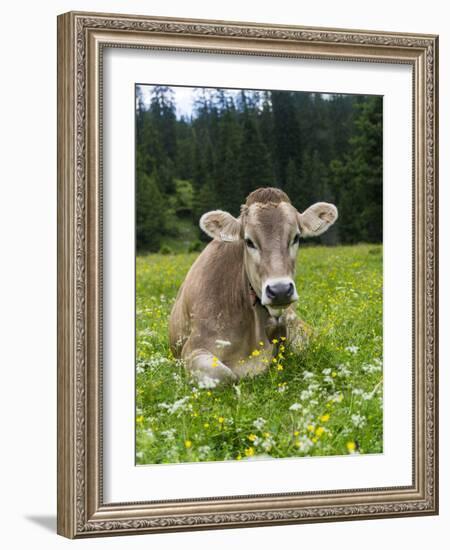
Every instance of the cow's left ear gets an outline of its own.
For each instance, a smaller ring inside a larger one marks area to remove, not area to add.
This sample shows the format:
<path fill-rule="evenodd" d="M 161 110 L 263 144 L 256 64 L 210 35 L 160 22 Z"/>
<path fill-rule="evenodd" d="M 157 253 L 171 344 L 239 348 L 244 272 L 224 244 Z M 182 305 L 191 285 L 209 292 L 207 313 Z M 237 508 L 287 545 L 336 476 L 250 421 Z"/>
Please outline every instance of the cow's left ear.
<path fill-rule="evenodd" d="M 329 203 L 319 202 L 309 207 L 306 211 L 298 214 L 299 223 L 301 235 L 303 237 L 309 237 L 318 236 L 325 232 L 338 218 L 338 213 L 337 209 L 334 205 Z"/>
<path fill-rule="evenodd" d="M 204 232 L 211 237 L 223 241 L 230 242 L 239 240 L 241 231 L 241 225 L 240 221 L 227 212 L 216 210 L 205 213 L 200 219 L 199 225 Z"/>

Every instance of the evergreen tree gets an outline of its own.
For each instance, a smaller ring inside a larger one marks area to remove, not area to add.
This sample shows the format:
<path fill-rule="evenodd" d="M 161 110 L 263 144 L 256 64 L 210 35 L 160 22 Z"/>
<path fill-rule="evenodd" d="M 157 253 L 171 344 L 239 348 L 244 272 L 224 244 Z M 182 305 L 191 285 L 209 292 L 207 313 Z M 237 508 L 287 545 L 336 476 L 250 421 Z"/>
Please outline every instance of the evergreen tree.
<path fill-rule="evenodd" d="M 217 167 L 214 179 L 215 183 L 214 187 L 219 207 L 228 210 L 234 215 L 238 215 L 243 198 L 243 194 L 240 186 L 239 169 L 240 129 L 237 118 L 237 114 L 233 104 L 229 103 L 226 110 L 222 115 L 220 123 L 220 133 L 217 156 Z"/>
<path fill-rule="evenodd" d="M 139 171 L 136 180 L 136 245 L 138 250 L 157 251 L 159 250 L 161 239 L 165 232 L 165 221 L 164 200 L 153 177 Z"/>
<path fill-rule="evenodd" d="M 274 121 L 273 128 L 275 160 L 275 173 L 280 186 L 284 188 L 286 183 L 287 169 L 290 159 L 296 160 L 301 156 L 302 142 L 299 124 L 296 114 L 295 106 L 292 92 L 284 91 L 271 91 L 273 119 Z"/>
<path fill-rule="evenodd" d="M 339 222 L 320 240 L 326 243 L 367 241 L 378 242 L 382 237 L 382 100 L 378 97 L 298 92 L 213 89 L 205 88 L 195 89 L 192 113 L 178 117 L 174 89 L 164 86 L 153 86 L 146 90 L 141 86 L 136 86 L 136 233 L 138 249 L 157 250 L 163 236 L 175 237 L 177 233 L 177 218 L 191 216 L 195 225 L 206 210 L 221 208 L 238 216 L 240 206 L 250 192 L 258 187 L 271 185 L 283 188 L 300 212 L 317 201 L 335 202 L 339 210 Z"/>
<path fill-rule="evenodd" d="M 354 135 L 350 139 L 351 151 L 345 155 L 343 160 L 336 160 L 331 163 L 331 170 L 335 187 L 338 191 L 338 200 L 340 207 L 340 220 L 341 236 L 344 242 L 378 242 L 382 240 L 382 98 L 374 96 L 358 102 L 356 106 L 355 130 Z"/>
<path fill-rule="evenodd" d="M 241 190 L 244 198 L 258 187 L 275 185 L 270 158 L 267 148 L 261 137 L 257 124 L 256 114 L 248 112 L 244 116 L 242 131 L 241 144 L 239 151 L 239 170 L 238 177 L 241 183 Z"/>

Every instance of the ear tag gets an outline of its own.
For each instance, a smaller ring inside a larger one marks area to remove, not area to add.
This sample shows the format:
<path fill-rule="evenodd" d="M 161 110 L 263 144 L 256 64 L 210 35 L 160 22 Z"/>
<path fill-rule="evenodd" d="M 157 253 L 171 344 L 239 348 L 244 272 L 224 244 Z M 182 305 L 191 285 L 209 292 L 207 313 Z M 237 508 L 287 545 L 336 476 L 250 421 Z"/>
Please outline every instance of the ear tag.
<path fill-rule="evenodd" d="M 221 240 L 227 242 L 232 242 L 235 240 L 232 237 L 225 233 L 221 232 L 220 235 Z"/>

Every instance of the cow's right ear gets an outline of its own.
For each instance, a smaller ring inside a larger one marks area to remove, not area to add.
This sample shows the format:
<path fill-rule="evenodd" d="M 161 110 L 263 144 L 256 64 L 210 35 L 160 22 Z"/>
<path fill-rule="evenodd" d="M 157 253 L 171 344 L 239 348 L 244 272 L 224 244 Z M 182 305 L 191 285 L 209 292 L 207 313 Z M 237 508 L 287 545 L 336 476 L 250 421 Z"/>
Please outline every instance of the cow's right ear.
<path fill-rule="evenodd" d="M 204 214 L 200 219 L 199 225 L 206 234 L 213 238 L 227 242 L 230 242 L 239 240 L 241 231 L 241 225 L 240 221 L 227 212 L 216 210 Z"/>

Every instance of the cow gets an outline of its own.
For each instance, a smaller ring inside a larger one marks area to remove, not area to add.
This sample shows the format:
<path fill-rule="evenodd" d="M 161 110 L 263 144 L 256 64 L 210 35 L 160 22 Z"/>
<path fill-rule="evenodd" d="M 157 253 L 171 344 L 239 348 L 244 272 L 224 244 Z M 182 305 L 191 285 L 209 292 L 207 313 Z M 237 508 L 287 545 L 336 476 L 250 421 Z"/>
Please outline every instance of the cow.
<path fill-rule="evenodd" d="M 285 340 L 295 349 L 302 349 L 308 337 L 307 327 L 296 315 L 293 305 L 298 299 L 294 278 L 300 239 L 321 235 L 335 222 L 338 216 L 337 208 L 332 204 L 321 202 L 314 204 L 302 213 L 298 212 L 285 192 L 277 188 L 267 187 L 258 189 L 249 194 L 238 218 L 224 211 L 216 210 L 205 213 L 200 220 L 200 227 L 212 240 L 200 254 L 190 269 L 177 295 L 169 320 L 169 339 L 173 356 L 183 360 L 187 370 L 197 383 L 204 387 L 214 387 L 219 384 L 235 382 L 243 377 L 257 375 L 267 370 L 280 342 Z"/>

